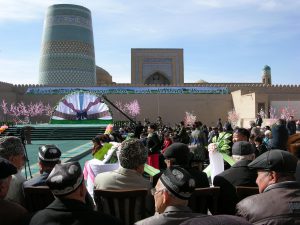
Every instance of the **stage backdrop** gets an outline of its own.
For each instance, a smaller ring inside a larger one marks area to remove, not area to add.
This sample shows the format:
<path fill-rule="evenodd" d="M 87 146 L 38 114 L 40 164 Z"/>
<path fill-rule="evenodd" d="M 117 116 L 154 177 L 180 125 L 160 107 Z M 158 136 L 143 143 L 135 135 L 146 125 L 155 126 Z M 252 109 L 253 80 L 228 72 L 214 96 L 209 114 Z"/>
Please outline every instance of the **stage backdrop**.
<path fill-rule="evenodd" d="M 50 121 L 51 124 L 108 124 L 112 123 L 112 116 L 110 110 L 101 97 L 89 92 L 75 92 L 65 96 L 60 102 L 59 102 L 54 111 Z"/>

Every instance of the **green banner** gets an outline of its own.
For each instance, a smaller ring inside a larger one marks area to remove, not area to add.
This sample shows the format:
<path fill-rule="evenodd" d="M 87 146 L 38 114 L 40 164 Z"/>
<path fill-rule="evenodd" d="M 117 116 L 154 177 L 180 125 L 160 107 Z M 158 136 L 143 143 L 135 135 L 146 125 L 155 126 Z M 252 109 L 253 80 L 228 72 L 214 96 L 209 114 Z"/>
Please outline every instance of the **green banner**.
<path fill-rule="evenodd" d="M 145 164 L 144 167 L 144 172 L 145 172 L 151 176 L 153 177 L 154 176 L 160 173 L 160 170 L 157 169 L 147 164 Z"/>
<path fill-rule="evenodd" d="M 109 87 L 29 87 L 26 93 L 29 94 L 40 94 L 38 95 L 44 94 L 51 95 L 57 94 L 62 95 L 69 94 L 73 92 L 84 91 L 92 92 L 96 94 L 229 94 L 229 89 L 225 87 L 208 87 L 210 86 L 204 87 L 140 87 L 113 86 Z"/>

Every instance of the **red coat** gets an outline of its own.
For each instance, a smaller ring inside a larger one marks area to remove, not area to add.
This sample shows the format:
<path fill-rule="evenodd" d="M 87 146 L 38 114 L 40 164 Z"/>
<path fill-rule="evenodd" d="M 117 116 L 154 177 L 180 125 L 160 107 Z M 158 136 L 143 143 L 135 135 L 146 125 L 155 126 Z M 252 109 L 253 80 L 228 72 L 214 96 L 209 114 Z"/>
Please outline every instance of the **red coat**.
<path fill-rule="evenodd" d="M 162 153 L 164 153 L 165 149 L 172 144 L 172 140 L 169 138 L 165 139 L 164 138 L 163 147 Z"/>

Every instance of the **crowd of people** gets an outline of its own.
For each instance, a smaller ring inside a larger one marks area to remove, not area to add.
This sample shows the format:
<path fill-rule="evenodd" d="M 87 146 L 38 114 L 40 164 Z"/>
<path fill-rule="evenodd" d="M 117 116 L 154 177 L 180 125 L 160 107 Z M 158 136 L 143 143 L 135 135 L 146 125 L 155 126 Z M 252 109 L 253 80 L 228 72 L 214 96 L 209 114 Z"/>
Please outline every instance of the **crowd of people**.
<path fill-rule="evenodd" d="M 248 129 L 240 127 L 232 127 L 228 121 L 223 124 L 219 118 L 215 127 L 208 127 L 199 121 L 188 126 L 183 121 L 172 127 L 165 126 L 160 116 L 155 123 L 151 123 L 146 119 L 143 124 L 139 121 L 133 128 L 126 126 L 98 135 L 92 139 L 93 147 L 90 152 L 92 159 L 87 161 L 82 169 L 78 162 L 61 163 L 61 151 L 56 145 L 41 145 L 38 150 L 38 163 L 40 170 L 40 175 L 28 180 L 22 176 L 21 171 L 25 163 L 25 152 L 23 143 L 19 138 L 12 136 L 0 137 L 0 225 L 25 224 L 33 225 L 42 224 L 78 225 L 85 224 L 124 224 L 121 220 L 112 216 L 96 211 L 93 189 L 125 190 L 147 188 L 146 205 L 137 204 L 135 210 L 135 224 L 243 224 L 274 224 L 287 225 L 300 224 L 300 168 L 298 161 L 297 151 L 293 154 L 288 151 L 288 138 L 296 133 L 298 127 L 291 116 L 288 121 L 280 119 L 272 126 L 262 127 L 262 118 L 258 115 L 256 121 L 251 122 Z M 230 133 L 230 143 L 229 156 L 236 162 L 231 166 L 225 162 L 225 170 L 212 179 L 202 170 L 210 163 L 208 148 L 221 133 Z M 217 215 L 202 214 L 193 212 L 187 205 L 195 188 L 206 188 L 211 186 L 220 187 Z M 48 186 L 55 197 L 54 201 L 44 209 L 33 214 L 27 211 L 24 199 L 24 188 L 33 186 Z M 260 193 L 239 201 L 236 191 L 236 186 L 257 187 Z M 145 164 L 152 166 L 159 171 L 158 180 L 151 179 L 145 171 Z M 145 213 L 147 218 L 143 217 Z"/>

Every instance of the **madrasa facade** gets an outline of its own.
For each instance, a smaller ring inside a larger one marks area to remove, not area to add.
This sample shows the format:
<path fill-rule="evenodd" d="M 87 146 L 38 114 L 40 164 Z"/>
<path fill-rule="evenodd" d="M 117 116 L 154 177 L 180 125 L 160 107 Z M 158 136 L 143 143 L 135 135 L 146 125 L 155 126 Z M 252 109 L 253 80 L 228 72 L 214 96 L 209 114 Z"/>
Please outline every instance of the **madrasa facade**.
<path fill-rule="evenodd" d="M 140 107 L 140 114 L 133 119 L 138 120 L 147 118 L 151 121 L 155 121 L 157 117 L 161 116 L 164 123 L 168 125 L 173 125 L 184 119 L 186 111 L 192 113 L 201 121 L 209 126 L 215 126 L 219 117 L 225 122 L 228 117 L 228 112 L 234 109 L 239 116 L 237 125 L 247 127 L 250 120 L 254 120 L 257 113 L 264 110 L 269 117 L 268 112 L 271 107 L 279 110 L 283 107 L 289 107 L 295 109 L 295 118 L 300 119 L 300 95 L 300 85 L 272 85 L 271 67 L 267 66 L 263 67 L 261 74 L 256 74 L 258 83 L 211 83 L 203 81 L 188 83 L 184 83 L 184 51 L 180 48 L 175 49 L 153 48 L 131 48 L 131 83 L 123 83 L 113 82 L 113 75 L 95 64 L 95 56 L 93 34 L 92 19 L 90 10 L 82 6 L 66 4 L 51 5 L 47 11 L 45 20 L 40 61 L 39 78 L 39 84 L 19 85 L 0 82 L 0 99 L 5 99 L 8 104 L 22 102 L 27 104 L 41 101 L 45 104 L 50 104 L 53 108 L 66 95 L 76 91 L 84 91 L 106 96 L 113 103 L 120 102 L 124 104 L 134 100 L 138 100 Z M 114 120 L 126 120 L 124 116 L 113 107 L 110 107 Z M 48 117 L 33 118 L 32 122 L 47 122 Z M 0 110 L 0 120 L 4 120 L 4 114 Z"/>

